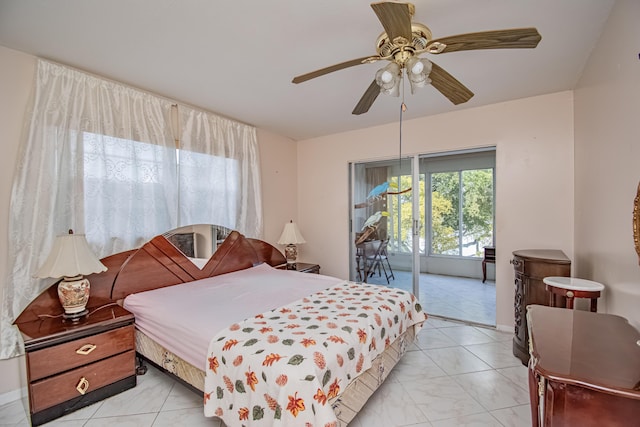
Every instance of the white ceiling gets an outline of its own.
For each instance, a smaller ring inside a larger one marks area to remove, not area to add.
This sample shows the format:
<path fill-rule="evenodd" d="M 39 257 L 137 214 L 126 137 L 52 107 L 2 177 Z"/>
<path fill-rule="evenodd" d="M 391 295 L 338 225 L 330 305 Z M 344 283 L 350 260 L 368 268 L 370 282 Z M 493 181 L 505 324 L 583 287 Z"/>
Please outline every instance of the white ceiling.
<path fill-rule="evenodd" d="M 382 63 L 355 66 L 296 85 L 290 82 L 294 76 L 348 60 L 375 54 L 375 40 L 383 30 L 368 1 L 359 0 L 57 0 L 0 0 L 0 45 L 63 63 L 213 111 L 227 117 L 298 140 L 398 121 L 400 99 L 380 95 L 368 113 L 355 117 L 351 112 Z M 423 56 L 433 60 L 476 94 L 468 103 L 454 106 L 430 85 L 412 96 L 406 84 L 407 119 L 553 92 L 573 89 L 607 18 L 615 0 L 414 0 L 416 12 L 413 20 L 427 25 L 435 38 L 470 32 L 521 27 L 536 27 L 543 38 L 536 49 L 467 51 Z"/>

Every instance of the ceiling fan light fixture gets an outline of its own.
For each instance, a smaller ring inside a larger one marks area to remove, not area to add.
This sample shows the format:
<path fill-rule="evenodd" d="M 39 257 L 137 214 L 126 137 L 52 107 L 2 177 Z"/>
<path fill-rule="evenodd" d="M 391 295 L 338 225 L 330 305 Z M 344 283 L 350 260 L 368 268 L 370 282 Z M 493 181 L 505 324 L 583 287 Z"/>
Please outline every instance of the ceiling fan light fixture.
<path fill-rule="evenodd" d="M 421 88 L 431 83 L 431 79 L 429 77 L 432 67 L 432 63 L 428 60 L 419 58 L 414 56 L 407 60 L 405 66 L 407 70 L 407 75 L 410 83 L 412 95 L 419 88 Z"/>
<path fill-rule="evenodd" d="M 378 37 L 376 44 L 376 55 L 359 58 L 333 65 L 308 73 L 293 78 L 292 82 L 296 84 L 353 66 L 381 61 L 390 61 L 389 65 L 377 71 L 375 79 L 370 83 L 351 114 L 359 115 L 367 112 L 380 93 L 399 97 L 401 82 L 404 99 L 404 72 L 409 80 L 412 93 L 429 84 L 455 105 L 467 102 L 474 96 L 473 92 L 440 66 L 427 60 L 418 58 L 422 53 L 439 54 L 453 52 L 492 49 L 529 49 L 537 47 L 542 37 L 535 27 L 494 30 L 460 34 L 434 39 L 431 30 L 423 24 L 412 21 L 415 10 L 414 4 L 392 0 L 376 0 L 371 6 L 384 30 Z"/>
<path fill-rule="evenodd" d="M 392 62 L 387 65 L 376 72 L 376 82 L 380 88 L 380 92 L 392 96 L 399 96 L 399 89 L 401 78 L 401 68 L 396 62 Z"/>

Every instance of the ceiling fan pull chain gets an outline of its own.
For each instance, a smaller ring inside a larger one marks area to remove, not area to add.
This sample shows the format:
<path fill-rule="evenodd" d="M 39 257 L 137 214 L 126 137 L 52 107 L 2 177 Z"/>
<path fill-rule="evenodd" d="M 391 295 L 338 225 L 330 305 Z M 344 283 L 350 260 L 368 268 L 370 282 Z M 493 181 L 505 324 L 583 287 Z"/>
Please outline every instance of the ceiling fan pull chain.
<path fill-rule="evenodd" d="M 402 161 L 402 124 L 403 112 L 406 107 L 404 103 L 405 102 L 402 102 L 400 108 L 399 132 L 399 166 L 401 171 Z"/>
<path fill-rule="evenodd" d="M 402 164 L 402 130 L 403 114 L 407 109 L 406 105 L 404 101 L 405 89 L 405 80 L 403 75 L 402 78 L 402 101 L 400 107 L 399 130 L 399 170 L 401 170 Z"/>

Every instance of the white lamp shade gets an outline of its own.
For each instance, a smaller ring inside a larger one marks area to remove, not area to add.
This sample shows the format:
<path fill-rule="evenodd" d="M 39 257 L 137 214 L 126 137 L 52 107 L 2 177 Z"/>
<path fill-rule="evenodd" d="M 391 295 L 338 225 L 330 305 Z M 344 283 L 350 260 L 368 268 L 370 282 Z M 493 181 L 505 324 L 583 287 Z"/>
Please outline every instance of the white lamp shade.
<path fill-rule="evenodd" d="M 286 223 L 284 229 L 277 243 L 280 244 L 285 245 L 294 244 L 292 245 L 298 244 L 307 243 L 306 242 L 299 229 L 296 223 L 292 222 Z"/>
<path fill-rule="evenodd" d="M 47 259 L 34 276 L 38 278 L 49 278 L 72 277 L 79 275 L 86 275 L 106 271 L 107 269 L 93 253 L 90 249 L 84 234 L 67 234 L 56 237 L 53 247 Z"/>

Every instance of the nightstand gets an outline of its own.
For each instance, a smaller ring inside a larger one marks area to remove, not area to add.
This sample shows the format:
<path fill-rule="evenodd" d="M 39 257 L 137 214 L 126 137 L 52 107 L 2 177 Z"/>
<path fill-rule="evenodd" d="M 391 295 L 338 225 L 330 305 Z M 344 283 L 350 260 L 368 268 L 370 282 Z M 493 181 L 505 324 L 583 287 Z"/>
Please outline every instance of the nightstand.
<path fill-rule="evenodd" d="M 306 273 L 308 273 L 319 274 L 320 270 L 320 266 L 317 264 L 297 262 L 296 265 L 295 271 Z M 276 267 L 276 268 L 281 269 L 288 269 L 286 264 L 281 264 Z"/>
<path fill-rule="evenodd" d="M 90 314 L 75 322 L 56 317 L 46 317 L 17 325 L 23 335 L 26 356 L 28 388 L 31 422 L 34 427 L 136 386 L 135 361 L 134 316 L 118 305 L 107 303 L 101 306 L 88 307 Z"/>

